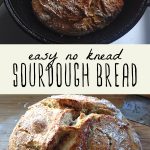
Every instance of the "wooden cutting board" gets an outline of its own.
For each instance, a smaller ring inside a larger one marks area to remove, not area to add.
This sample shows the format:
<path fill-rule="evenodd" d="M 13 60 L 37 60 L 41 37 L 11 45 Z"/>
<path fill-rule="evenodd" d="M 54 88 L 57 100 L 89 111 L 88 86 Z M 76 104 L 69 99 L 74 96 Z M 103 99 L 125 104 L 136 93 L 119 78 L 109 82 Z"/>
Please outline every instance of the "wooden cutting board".
<path fill-rule="evenodd" d="M 27 109 L 27 107 L 34 103 L 39 101 L 46 97 L 48 97 L 48 95 L 7 95 L 0 95 L 0 150 L 7 150 L 7 148 L 9 137 L 13 129 L 21 115 L 23 115 Z M 150 150 L 150 127 L 133 122 L 131 122 L 136 131 L 139 135 L 142 143 L 143 149 L 144 150 Z M 97 95 L 97 97 L 102 98 L 104 98 L 109 100 L 117 106 L 119 107 L 119 106 L 122 102 L 125 96 L 126 95 Z"/>

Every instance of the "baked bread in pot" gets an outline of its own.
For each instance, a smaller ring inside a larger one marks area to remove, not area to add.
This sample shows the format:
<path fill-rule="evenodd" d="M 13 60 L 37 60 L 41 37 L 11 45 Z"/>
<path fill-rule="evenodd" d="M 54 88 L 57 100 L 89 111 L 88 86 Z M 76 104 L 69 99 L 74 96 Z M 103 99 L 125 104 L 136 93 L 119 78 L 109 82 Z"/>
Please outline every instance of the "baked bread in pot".
<path fill-rule="evenodd" d="M 54 30 L 57 32 L 67 35 L 72 35 L 77 36 L 87 34 L 94 31 L 98 29 L 101 29 L 110 24 L 117 16 L 121 11 L 123 7 L 124 3 L 124 0 L 32 0 L 32 7 L 34 12 L 37 17 L 43 24 L 49 28 Z"/>
<path fill-rule="evenodd" d="M 98 98 L 82 96 L 83 95 L 59 95 L 55 96 L 49 97 L 29 107 L 26 113 L 21 118 L 14 129 L 10 137 L 9 144 L 9 150 L 142 150 L 141 145 L 138 136 L 133 129 L 130 124 L 124 117 L 120 111 L 113 104 L 108 101 L 104 99 L 99 100 Z"/>

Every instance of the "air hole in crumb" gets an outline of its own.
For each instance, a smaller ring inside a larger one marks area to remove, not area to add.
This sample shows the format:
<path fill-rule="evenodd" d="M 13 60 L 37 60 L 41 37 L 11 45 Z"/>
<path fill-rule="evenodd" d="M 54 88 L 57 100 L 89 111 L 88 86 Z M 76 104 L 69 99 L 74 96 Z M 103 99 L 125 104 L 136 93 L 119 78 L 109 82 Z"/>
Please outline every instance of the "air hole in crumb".
<path fill-rule="evenodd" d="M 53 149 L 56 150 L 62 150 L 62 147 L 67 145 L 68 142 L 75 137 L 75 133 L 74 133 L 70 131 L 71 132 L 65 133 L 61 136 L 56 144 Z"/>

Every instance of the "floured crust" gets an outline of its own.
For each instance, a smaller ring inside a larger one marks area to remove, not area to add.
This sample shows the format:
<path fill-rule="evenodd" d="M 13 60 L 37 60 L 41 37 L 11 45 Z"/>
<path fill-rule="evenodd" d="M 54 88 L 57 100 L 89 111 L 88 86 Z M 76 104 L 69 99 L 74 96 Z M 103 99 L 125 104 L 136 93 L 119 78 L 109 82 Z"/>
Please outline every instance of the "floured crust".
<path fill-rule="evenodd" d="M 124 4 L 124 0 L 32 0 L 32 4 L 33 10 L 39 20 L 48 27 L 60 33 L 66 34 L 69 35 L 83 35 L 94 31 L 99 28 L 102 29 L 113 21 L 121 11 Z"/>
<path fill-rule="evenodd" d="M 141 145 L 138 137 L 134 130 L 126 119 L 122 115 L 119 109 L 118 109 L 112 104 L 108 101 L 103 99 L 102 100 L 92 97 L 88 97 L 80 95 L 60 95 L 58 96 L 53 96 L 45 99 L 29 107 L 28 111 L 21 118 L 17 124 L 10 137 L 9 144 L 9 150 L 142 150 Z"/>

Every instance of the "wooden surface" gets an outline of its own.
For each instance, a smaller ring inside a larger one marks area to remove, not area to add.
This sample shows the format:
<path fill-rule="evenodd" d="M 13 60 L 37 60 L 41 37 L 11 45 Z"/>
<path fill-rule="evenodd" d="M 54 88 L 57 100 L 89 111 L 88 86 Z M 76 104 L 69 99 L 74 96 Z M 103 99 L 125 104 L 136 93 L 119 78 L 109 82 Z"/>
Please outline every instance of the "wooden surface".
<path fill-rule="evenodd" d="M 14 96 L 9 95 L 5 96 L 6 95 L 0 95 L 0 150 L 7 150 L 7 148 L 9 137 L 13 129 L 21 115 L 23 115 L 27 109 L 27 107 L 36 102 L 43 99 L 44 98 L 49 96 L 47 95 L 28 95 L 24 96 L 20 95 L 12 95 Z M 143 149 L 144 150 L 150 150 L 150 127 L 146 126 L 133 122 L 132 123 L 136 131 L 139 135 L 142 143 Z M 119 107 L 122 103 L 123 100 L 125 96 L 123 95 L 101 95 L 96 97 L 105 98 L 111 101 L 117 106 Z"/>

